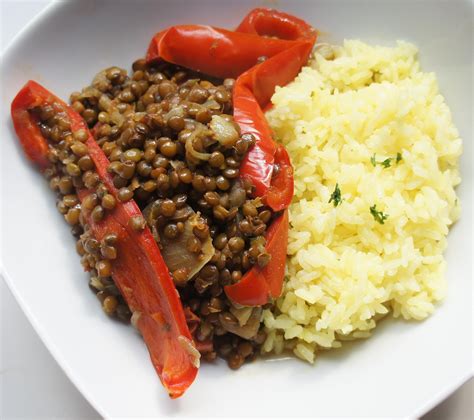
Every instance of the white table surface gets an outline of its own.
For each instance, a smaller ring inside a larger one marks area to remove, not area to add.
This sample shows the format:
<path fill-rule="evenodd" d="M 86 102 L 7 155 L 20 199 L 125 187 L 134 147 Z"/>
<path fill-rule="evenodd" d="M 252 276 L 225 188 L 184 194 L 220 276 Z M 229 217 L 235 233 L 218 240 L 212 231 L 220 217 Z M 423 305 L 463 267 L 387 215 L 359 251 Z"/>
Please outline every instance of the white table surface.
<path fill-rule="evenodd" d="M 0 327 L 0 419 L 50 419 L 54 418 L 69 419 L 95 419 L 100 417 L 64 374 L 41 341 L 21 310 L 2 278 L 0 276 Z M 48 0 L 0 0 L 0 51 L 3 51 L 17 33 L 35 16 L 51 2 Z M 471 380 L 441 404 L 424 416 L 422 420 L 465 420 L 474 418 L 473 411 L 474 381 Z"/>

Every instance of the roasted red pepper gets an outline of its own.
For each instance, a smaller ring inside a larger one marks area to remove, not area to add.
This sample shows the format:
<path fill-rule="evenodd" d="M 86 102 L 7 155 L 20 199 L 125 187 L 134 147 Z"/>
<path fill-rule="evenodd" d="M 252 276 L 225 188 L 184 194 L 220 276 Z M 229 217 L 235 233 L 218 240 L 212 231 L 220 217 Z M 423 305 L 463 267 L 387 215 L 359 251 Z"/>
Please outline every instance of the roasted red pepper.
<path fill-rule="evenodd" d="M 267 252 L 271 255 L 271 259 L 267 265 L 263 268 L 256 266 L 246 273 L 238 283 L 229 286 L 225 286 L 225 291 L 228 297 L 232 300 L 246 306 L 263 305 L 268 302 L 269 297 L 276 298 L 280 296 L 282 289 L 282 280 L 284 277 L 287 245 L 288 239 L 288 210 L 284 210 L 282 214 L 273 222 L 267 232 L 266 237 L 267 241 L 266 248 Z"/>
<path fill-rule="evenodd" d="M 277 148 L 269 130 L 258 130 L 257 118 L 248 118 L 253 115 L 263 119 L 263 124 L 267 125 L 263 115 L 259 115 L 262 109 L 268 105 L 276 86 L 284 86 L 296 77 L 301 68 L 307 61 L 313 47 L 317 35 L 315 30 L 305 22 L 293 16 L 278 11 L 258 8 L 251 11 L 243 20 L 236 31 L 252 34 L 267 40 L 271 37 L 277 37 L 280 42 L 291 43 L 277 54 L 265 54 L 266 60 L 251 68 L 237 79 L 235 88 L 234 101 L 234 116 L 244 133 L 256 127 L 260 134 L 255 146 L 247 155 L 241 167 L 241 176 L 250 178 L 256 188 L 256 194 L 267 199 L 267 204 L 275 211 L 281 210 L 289 206 L 293 195 L 293 176 L 289 159 L 280 160 L 287 151 L 280 151 L 277 156 Z M 285 163 L 285 170 L 279 171 L 277 175 L 272 177 L 275 163 L 281 168 Z M 268 191 L 272 189 L 272 199 L 268 200 Z M 255 98 L 258 105 L 249 101 L 251 97 Z"/>
<path fill-rule="evenodd" d="M 44 171 L 50 164 L 47 155 L 49 146 L 47 141 L 42 135 L 35 118 L 30 110 L 35 107 L 47 104 L 53 106 L 55 110 L 67 112 L 73 132 L 83 128 L 89 134 L 86 145 L 101 180 L 117 200 L 117 204 L 113 210 L 107 212 L 103 220 L 95 223 L 90 216 L 86 216 L 94 237 L 99 241 L 108 233 L 113 232 L 118 235 L 117 256 L 112 265 L 112 276 L 130 308 L 133 312 L 137 327 L 142 334 L 154 366 L 163 384 L 172 398 L 179 397 L 192 383 L 197 373 L 198 359 L 177 291 L 157 245 L 148 227 L 139 233 L 129 226 L 129 220 L 134 216 L 141 216 L 141 211 L 133 200 L 123 203 L 118 200 L 117 191 L 107 170 L 109 161 L 88 130 L 87 126 L 79 115 L 58 98 L 38 84 L 30 80 L 20 91 L 12 102 L 11 112 L 15 129 L 26 155 Z M 78 193 L 81 202 L 90 192 L 82 188 Z"/>
<path fill-rule="evenodd" d="M 186 67 L 216 77 L 237 77 L 233 93 L 234 120 L 239 124 L 242 133 L 252 133 L 256 139 L 256 144 L 247 154 L 240 169 L 241 176 L 250 179 L 255 187 L 255 194 L 276 212 L 288 208 L 293 195 L 293 171 L 289 157 L 283 146 L 278 146 L 274 141 L 262 110 L 268 106 L 276 86 L 287 84 L 296 76 L 309 57 L 317 35 L 316 31 L 304 21 L 287 14 L 270 9 L 256 8 L 249 13 L 234 32 L 223 29 L 199 25 L 176 26 L 160 32 L 152 39 L 147 52 L 147 61 L 152 62 L 159 59 Z M 286 254 L 288 230 L 288 216 L 286 212 L 274 221 L 266 234 L 267 244 L 266 249 L 272 256 L 270 264 L 262 270 L 255 267 L 246 274 L 238 284 L 224 288 L 227 294 L 235 302 L 246 305 L 260 305 L 266 303 L 270 297 L 278 297 L 281 292 Z"/>

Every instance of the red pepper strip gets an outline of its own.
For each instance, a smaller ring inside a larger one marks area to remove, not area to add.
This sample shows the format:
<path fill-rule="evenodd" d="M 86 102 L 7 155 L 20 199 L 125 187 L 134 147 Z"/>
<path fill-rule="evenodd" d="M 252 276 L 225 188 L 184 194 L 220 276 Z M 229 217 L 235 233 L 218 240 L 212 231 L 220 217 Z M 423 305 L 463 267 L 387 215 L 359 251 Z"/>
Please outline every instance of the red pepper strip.
<path fill-rule="evenodd" d="M 266 249 L 271 256 L 271 260 L 263 269 L 256 265 L 244 275 L 240 282 L 229 286 L 225 286 L 225 292 L 230 299 L 242 305 L 250 306 L 267 304 L 269 297 L 276 298 L 280 296 L 282 289 L 282 280 L 284 277 L 287 245 L 288 239 L 288 210 L 285 210 L 271 225 L 267 232 L 266 237 L 267 242 Z"/>
<path fill-rule="evenodd" d="M 235 78 L 256 64 L 259 58 L 273 56 L 293 46 L 293 42 L 279 39 L 264 38 L 253 34 L 238 33 L 224 29 L 201 25 L 182 25 L 172 27 L 156 34 L 150 42 L 146 56 L 147 62 L 153 62 L 157 60 L 162 60 L 198 71 L 204 74 L 220 78 L 230 77 Z"/>
<path fill-rule="evenodd" d="M 236 29 L 236 32 L 240 32 L 256 34 L 262 36 L 272 36 L 280 39 L 293 40 L 305 40 L 315 36 L 315 30 L 304 21 L 296 17 L 273 9 L 263 8 L 255 8 L 248 13 Z"/>
<path fill-rule="evenodd" d="M 275 153 L 275 165 L 278 165 L 278 172 L 276 176 L 273 176 L 272 182 L 266 196 L 266 204 L 273 209 L 281 209 L 282 203 L 291 202 L 294 191 L 293 174 L 293 170 L 288 153 L 283 146 L 279 146 Z"/>
<path fill-rule="evenodd" d="M 237 79 L 233 96 L 234 104 L 234 118 L 241 127 L 242 132 L 253 132 L 252 125 L 256 126 L 258 118 L 252 118 L 251 115 L 264 116 L 262 109 L 268 106 L 276 86 L 283 86 L 294 79 L 308 59 L 317 36 L 316 31 L 305 22 L 293 16 L 274 10 L 257 8 L 253 10 L 244 18 L 237 31 L 255 34 L 262 37 L 275 36 L 281 39 L 291 40 L 291 46 L 256 66 L 251 68 Z M 250 179 L 256 188 L 255 192 L 257 196 L 263 197 L 267 204 L 275 211 L 281 210 L 289 206 L 293 193 L 293 175 L 288 171 L 272 177 L 273 167 L 276 158 L 277 148 L 273 140 L 269 129 L 260 131 L 260 135 L 256 144 L 245 157 L 240 169 L 241 176 Z M 268 193 L 271 188 L 272 199 L 268 200 Z"/>
<path fill-rule="evenodd" d="M 55 97 L 45 90 L 41 88 L 41 96 L 34 92 L 38 84 L 30 81 L 20 91 L 12 102 L 11 113 L 14 127 L 18 138 L 27 157 L 38 166 L 42 172 L 51 164 L 47 156 L 49 148 L 48 142 L 43 136 L 40 129 L 37 124 L 38 122 L 28 110 L 45 102 L 54 104 Z M 53 105 L 56 111 L 57 106 Z"/>
<path fill-rule="evenodd" d="M 58 98 L 35 82 L 29 81 L 16 96 L 12 103 L 12 116 L 16 132 L 27 156 L 43 170 L 50 164 L 47 158 L 48 145 L 38 128 L 33 117 L 27 110 L 39 105 L 49 104 L 66 112 L 70 120 L 72 131 L 83 129 L 89 134 L 86 144 L 100 178 L 117 200 L 117 205 L 113 210 L 108 212 L 102 221 L 94 223 L 89 215 L 87 221 L 96 239 L 100 240 L 108 233 L 113 232 L 118 235 L 117 249 L 118 257 L 112 264 L 112 276 L 132 311 L 139 314 L 136 324 L 149 350 L 152 362 L 163 384 L 172 398 L 179 397 L 192 383 L 198 371 L 189 352 L 192 341 L 178 293 L 156 243 L 147 226 L 141 233 L 129 228 L 129 219 L 134 216 L 141 216 L 141 212 L 133 200 L 123 203 L 118 200 L 117 191 L 107 170 L 109 161 L 88 130 L 86 124 L 79 115 Z M 88 195 L 88 191 L 83 188 L 77 192 L 81 201 Z"/>
<path fill-rule="evenodd" d="M 278 145 L 272 139 L 271 132 L 261 108 L 249 87 L 239 82 L 240 78 L 236 82 L 233 93 L 234 119 L 239 125 L 242 133 L 250 133 L 255 137 L 256 141 L 255 145 L 246 155 L 240 167 L 240 175 L 244 178 L 249 178 L 255 187 L 255 195 L 260 197 L 265 196 L 271 183 L 273 171 L 274 157 Z M 287 207 L 290 204 L 282 201 L 274 210 L 277 211 Z"/>

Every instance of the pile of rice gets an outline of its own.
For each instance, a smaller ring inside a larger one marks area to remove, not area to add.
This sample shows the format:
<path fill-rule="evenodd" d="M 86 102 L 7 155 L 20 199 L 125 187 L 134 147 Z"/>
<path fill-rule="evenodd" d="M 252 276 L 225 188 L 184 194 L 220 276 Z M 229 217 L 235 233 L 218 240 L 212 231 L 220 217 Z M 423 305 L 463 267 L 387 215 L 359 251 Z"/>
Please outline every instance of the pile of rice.
<path fill-rule="evenodd" d="M 346 41 L 342 47 L 321 46 L 308 67 L 303 68 L 296 80 L 286 87 L 277 89 L 273 97 L 274 108 L 266 114 L 276 137 L 288 148 L 295 170 L 295 196 L 290 209 L 290 228 L 286 285 L 274 309 L 264 311 L 264 321 L 268 335 L 262 351 L 279 353 L 288 348 L 299 357 L 312 363 L 319 350 L 340 347 L 342 341 L 369 336 L 379 319 L 391 312 L 395 317 L 422 320 L 433 312 L 434 304 L 445 296 L 446 285 L 444 275 L 446 263 L 443 257 L 449 227 L 459 217 L 460 209 L 454 188 L 460 181 L 457 163 L 463 144 L 452 121 L 450 111 L 439 93 L 435 74 L 420 72 L 416 47 L 400 41 L 395 48 L 373 47 L 358 41 Z M 330 198 L 338 184 L 342 199 L 336 208 Z M 387 217 L 382 225 L 369 210 L 374 206 Z"/>

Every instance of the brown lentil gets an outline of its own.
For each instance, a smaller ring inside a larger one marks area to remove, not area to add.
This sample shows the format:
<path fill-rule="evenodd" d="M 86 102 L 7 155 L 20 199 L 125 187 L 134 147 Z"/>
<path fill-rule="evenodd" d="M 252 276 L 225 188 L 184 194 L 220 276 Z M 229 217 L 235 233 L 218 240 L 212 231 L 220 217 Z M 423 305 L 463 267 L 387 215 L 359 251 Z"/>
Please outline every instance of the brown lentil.
<path fill-rule="evenodd" d="M 109 233 L 105 235 L 103 239 L 104 243 L 108 245 L 113 245 L 117 243 L 118 238 L 117 234 L 113 233 Z"/>
<path fill-rule="evenodd" d="M 82 156 L 78 161 L 77 164 L 81 171 L 87 171 L 92 170 L 95 166 L 93 161 L 91 157 L 87 155 L 86 156 Z"/>
<path fill-rule="evenodd" d="M 176 208 L 176 204 L 170 199 L 166 199 L 161 202 L 159 208 L 160 214 L 161 214 L 166 217 L 171 217 L 175 214 Z"/>
<path fill-rule="evenodd" d="M 237 352 L 234 351 L 229 354 L 227 361 L 230 368 L 235 370 L 241 367 L 245 360 L 246 359 Z"/>
<path fill-rule="evenodd" d="M 188 239 L 186 246 L 189 252 L 196 253 L 200 252 L 201 250 L 201 243 L 199 239 L 193 236 Z"/>
<path fill-rule="evenodd" d="M 112 270 L 112 266 L 109 260 L 105 259 L 97 262 L 96 267 L 97 272 L 100 277 L 109 277 L 111 274 Z"/>
<path fill-rule="evenodd" d="M 119 189 L 117 196 L 120 201 L 123 202 L 130 200 L 133 196 L 133 192 L 129 189 L 125 187 L 123 187 Z"/>
<path fill-rule="evenodd" d="M 98 222 L 102 220 L 104 216 L 105 213 L 103 208 L 99 205 L 98 205 L 92 210 L 91 217 L 94 222 Z"/>
<path fill-rule="evenodd" d="M 67 222 L 71 225 L 74 225 L 78 223 L 79 221 L 79 216 L 81 211 L 80 208 L 75 207 L 70 209 L 69 209 L 65 215 L 65 218 Z"/>
<path fill-rule="evenodd" d="M 257 262 L 260 268 L 262 268 L 266 266 L 269 262 L 271 258 L 271 255 L 267 253 L 264 252 L 264 253 L 259 254 L 257 258 Z"/>
<path fill-rule="evenodd" d="M 185 268 L 179 268 L 172 273 L 173 278 L 175 279 L 178 284 L 183 283 L 187 280 L 188 272 L 189 271 Z"/>
<path fill-rule="evenodd" d="M 252 217 L 257 216 L 258 213 L 256 208 L 254 204 L 253 204 L 249 201 L 247 201 L 243 206 L 243 212 L 244 216 L 248 216 Z"/>
<path fill-rule="evenodd" d="M 230 250 L 234 253 L 238 253 L 243 250 L 245 246 L 245 242 L 242 238 L 238 237 L 233 237 L 229 240 L 228 245 Z"/>
<path fill-rule="evenodd" d="M 103 300 L 102 304 L 104 312 L 108 315 L 112 315 L 114 314 L 116 310 L 118 305 L 118 301 L 116 297 L 114 296 L 108 296 Z"/>
<path fill-rule="evenodd" d="M 100 249 L 101 253 L 102 256 L 107 259 L 116 259 L 117 255 L 117 251 L 116 248 L 110 245 L 104 245 L 101 245 Z"/>
<path fill-rule="evenodd" d="M 144 218 L 140 215 L 134 215 L 136 216 L 132 216 L 129 220 L 129 225 L 133 230 L 137 231 L 141 231 L 145 228 L 146 224 L 146 222 Z"/>
<path fill-rule="evenodd" d="M 223 176 L 219 175 L 216 179 L 216 184 L 217 188 L 223 191 L 225 191 L 229 189 L 230 187 L 230 182 Z"/>
<path fill-rule="evenodd" d="M 110 210 L 114 208 L 116 204 L 116 201 L 113 195 L 109 194 L 105 194 L 101 201 L 101 203 L 102 207 L 108 210 Z"/>

